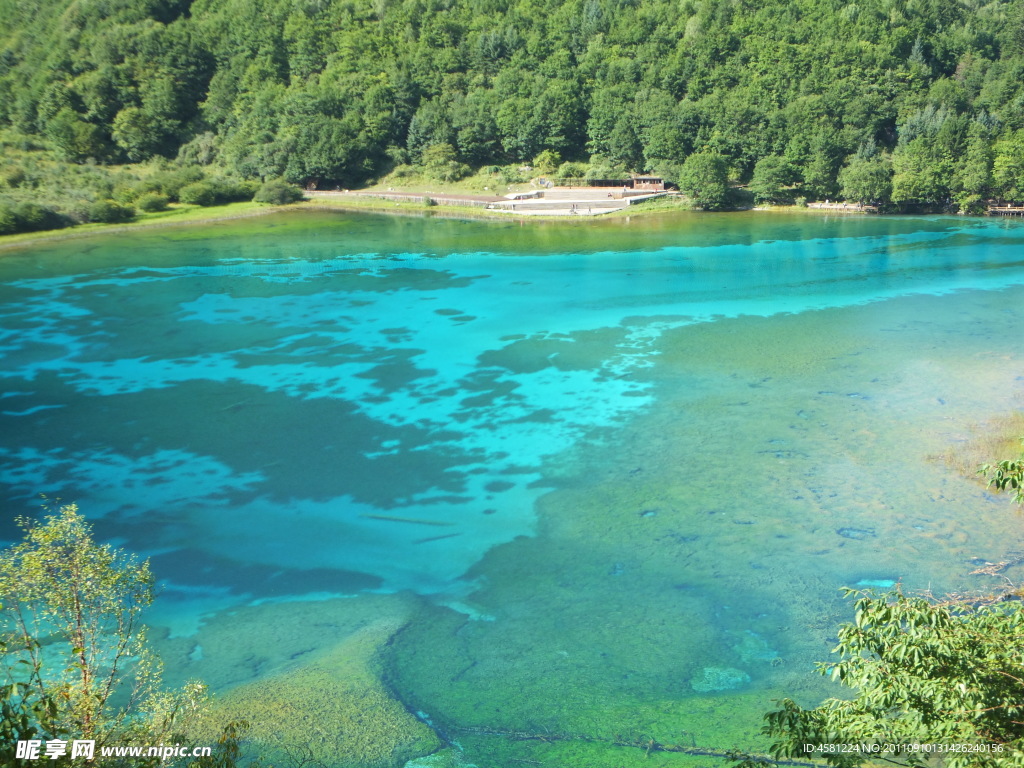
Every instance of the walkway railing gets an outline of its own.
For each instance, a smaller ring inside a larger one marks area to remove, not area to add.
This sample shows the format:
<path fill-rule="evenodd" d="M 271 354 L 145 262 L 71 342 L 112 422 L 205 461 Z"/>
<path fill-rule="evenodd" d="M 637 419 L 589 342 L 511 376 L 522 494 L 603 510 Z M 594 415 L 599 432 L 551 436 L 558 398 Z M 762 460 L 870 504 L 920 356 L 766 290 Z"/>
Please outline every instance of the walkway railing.
<path fill-rule="evenodd" d="M 1008 204 L 1006 205 L 992 205 L 988 206 L 988 215 L 999 215 L 1024 216 L 1024 206 Z"/>

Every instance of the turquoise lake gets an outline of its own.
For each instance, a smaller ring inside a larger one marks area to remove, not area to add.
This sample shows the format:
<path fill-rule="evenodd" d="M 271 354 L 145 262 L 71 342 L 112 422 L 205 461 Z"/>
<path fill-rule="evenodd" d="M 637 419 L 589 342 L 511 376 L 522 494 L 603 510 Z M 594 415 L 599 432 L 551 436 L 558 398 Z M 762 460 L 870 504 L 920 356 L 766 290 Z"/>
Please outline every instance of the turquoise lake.
<path fill-rule="evenodd" d="M 0 536 L 14 540 L 13 516 L 39 509 L 39 494 L 78 504 L 102 538 L 148 557 L 164 588 L 150 618 L 172 682 L 198 676 L 225 692 L 296 668 L 385 613 L 404 627 L 381 650 L 379 674 L 392 695 L 481 768 L 530 759 L 590 768 L 631 765 L 645 754 L 627 745 L 649 739 L 710 749 L 759 748 L 760 717 L 780 695 L 810 703 L 837 692 L 814 673 L 814 662 L 827 660 L 839 624 L 852 618 L 843 585 L 948 592 L 992 589 L 999 581 L 970 571 L 1021 550 L 1020 521 L 1009 502 L 937 458 L 979 437 L 993 421 L 1021 408 L 1024 387 L 1024 223 L 947 217 L 823 217 L 793 214 L 678 215 L 548 224 L 304 212 L 186 229 L 160 229 L 56 242 L 0 254 Z M 509 733 L 547 733 L 578 736 L 587 748 L 514 742 Z M 686 756 L 653 756 L 645 765 L 681 765 Z"/>

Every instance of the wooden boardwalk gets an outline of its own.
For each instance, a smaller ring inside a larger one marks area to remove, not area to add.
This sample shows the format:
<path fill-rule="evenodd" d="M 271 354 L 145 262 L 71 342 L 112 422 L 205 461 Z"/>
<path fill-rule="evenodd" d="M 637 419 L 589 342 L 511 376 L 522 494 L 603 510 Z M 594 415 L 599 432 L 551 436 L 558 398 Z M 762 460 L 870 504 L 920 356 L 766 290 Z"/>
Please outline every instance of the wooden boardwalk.
<path fill-rule="evenodd" d="M 990 205 L 988 208 L 988 215 L 1020 216 L 1024 216 L 1024 206 L 1003 205 L 1003 206 Z"/>
<path fill-rule="evenodd" d="M 423 202 L 425 198 L 430 198 L 437 206 L 451 206 L 485 208 L 504 199 L 496 196 L 442 194 L 428 193 L 360 191 L 319 191 L 307 190 L 304 194 L 309 199 L 343 199 L 349 197 L 381 199 L 396 202 Z"/>
<path fill-rule="evenodd" d="M 587 216 L 594 216 L 625 209 L 633 204 L 670 194 L 666 192 L 649 192 L 629 190 L 613 189 L 606 187 L 577 187 L 571 188 L 555 187 L 544 190 L 543 197 L 526 200 L 502 201 L 487 207 L 495 211 L 528 215 L 564 216 L 568 215 Z"/>
<path fill-rule="evenodd" d="M 878 208 L 874 205 L 849 202 L 810 202 L 806 204 L 806 208 L 853 212 L 857 212 L 878 213 Z"/>

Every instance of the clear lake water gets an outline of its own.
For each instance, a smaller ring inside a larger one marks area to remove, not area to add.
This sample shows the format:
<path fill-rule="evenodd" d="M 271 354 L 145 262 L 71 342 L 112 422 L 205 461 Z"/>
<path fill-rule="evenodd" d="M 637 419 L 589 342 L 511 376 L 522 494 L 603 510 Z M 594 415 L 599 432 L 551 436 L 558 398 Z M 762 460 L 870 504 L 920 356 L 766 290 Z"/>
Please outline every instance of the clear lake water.
<path fill-rule="evenodd" d="M 1020 405 L 1024 389 L 1024 224 L 948 217 L 827 217 L 791 214 L 673 215 L 552 224 L 308 213 L 68 240 L 0 253 L 0 539 L 14 539 L 13 517 L 39 508 L 38 494 L 79 504 L 102 538 L 148 557 L 163 588 L 152 614 L 172 680 L 199 674 L 223 691 L 296 663 L 400 601 L 408 621 L 386 650 L 386 683 L 408 708 L 423 713 L 477 765 L 503 768 L 494 733 L 576 733 L 613 743 L 653 739 L 717 749 L 759 747 L 760 715 L 782 694 L 810 703 L 836 692 L 814 673 L 852 609 L 838 592 L 843 585 L 935 592 L 985 590 L 996 583 L 970 571 L 1021 549 L 1020 521 L 1009 503 L 935 459 Z M 343 618 L 326 630 L 316 622 L 326 609 Z M 565 752 L 561 765 L 603 765 Z"/>

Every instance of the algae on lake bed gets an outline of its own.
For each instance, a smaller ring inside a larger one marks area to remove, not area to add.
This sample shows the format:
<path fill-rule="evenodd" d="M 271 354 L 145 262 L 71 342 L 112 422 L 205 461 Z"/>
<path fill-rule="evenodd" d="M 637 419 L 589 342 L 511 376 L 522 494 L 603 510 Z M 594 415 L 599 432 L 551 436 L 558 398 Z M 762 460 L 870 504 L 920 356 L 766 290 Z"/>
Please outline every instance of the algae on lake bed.
<path fill-rule="evenodd" d="M 1004 344 L 1024 326 L 1020 228 L 963 220 L 899 219 L 830 222 L 771 216 L 657 218 L 587 228 L 308 215 L 157 235 L 57 244 L 0 262 L 4 399 L 0 417 L 0 474 L 7 506 L 26 509 L 39 490 L 76 497 L 100 533 L 146 555 L 168 587 L 152 614 L 172 682 L 200 676 L 218 690 L 223 715 L 259 717 L 259 743 L 298 743 L 279 720 L 328 733 L 316 748 L 347 766 L 388 766 L 449 743 L 448 757 L 487 768 L 522 760 L 554 761 L 562 768 L 690 764 L 702 758 L 643 745 L 690 745 L 693 750 L 763 749 L 759 716 L 781 695 L 812 703 L 831 692 L 812 664 L 827 659 L 837 625 L 851 614 L 839 586 L 901 582 L 905 589 L 985 588 L 974 558 L 997 561 L 1015 545 L 1017 523 L 998 499 L 929 458 L 964 439 L 974 423 L 1019 404 L 1021 352 Z"/>
<path fill-rule="evenodd" d="M 196 638 L 204 642 L 202 657 L 224 667 L 240 655 L 243 663 L 254 664 L 251 679 L 220 690 L 207 717 L 211 738 L 220 723 L 245 720 L 250 726 L 244 735 L 248 750 L 271 764 L 323 764 L 348 768 L 398 768 L 411 758 L 438 750 L 442 746 L 432 729 L 407 711 L 380 680 L 381 654 L 411 615 L 410 606 L 397 599 L 379 598 L 371 601 L 376 609 L 368 614 L 366 605 L 352 607 L 353 600 L 324 603 L 301 603 L 244 609 L 251 619 L 265 615 L 253 625 L 254 634 L 240 633 L 238 624 L 228 621 L 220 623 L 233 629 L 234 648 L 216 642 L 217 631 L 200 631 Z M 289 624 L 295 629 L 323 627 L 327 635 L 319 638 L 297 631 L 290 641 L 271 628 L 282 626 L 282 611 L 293 620 L 305 614 L 303 623 Z M 277 655 L 276 663 L 266 656 L 259 658 L 259 653 Z"/>

